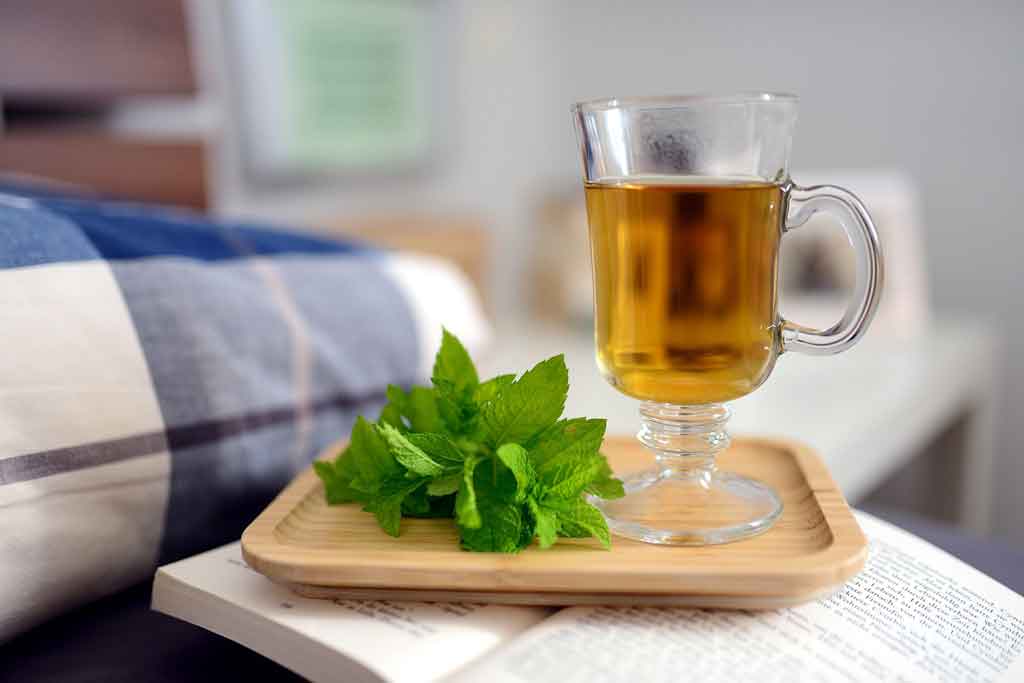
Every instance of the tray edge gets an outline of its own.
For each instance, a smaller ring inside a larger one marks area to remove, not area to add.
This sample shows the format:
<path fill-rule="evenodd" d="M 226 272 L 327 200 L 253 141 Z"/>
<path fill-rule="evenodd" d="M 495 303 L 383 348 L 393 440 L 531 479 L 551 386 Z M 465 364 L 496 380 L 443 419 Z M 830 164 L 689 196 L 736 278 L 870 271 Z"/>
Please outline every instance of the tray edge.
<path fill-rule="evenodd" d="M 771 575 L 774 582 L 784 577 L 795 590 L 806 592 L 837 587 L 855 575 L 863 568 L 868 552 L 867 541 L 844 497 L 821 460 L 810 446 L 794 439 L 770 437 L 739 437 L 734 441 L 747 444 L 759 443 L 776 448 L 783 447 L 793 452 L 819 508 L 823 513 L 832 535 L 832 542 L 827 549 L 792 560 L 786 572 Z M 309 567 L 297 567 L 287 561 L 287 552 L 275 538 L 277 525 L 320 483 L 310 466 L 293 480 L 243 532 L 241 540 L 242 557 L 252 568 L 278 583 L 340 588 L 441 591 L 446 589 L 424 586 L 407 589 L 395 589 L 349 578 L 348 583 L 332 585 L 315 579 Z M 559 593 L 581 595 L 603 594 L 611 595 L 614 591 L 545 591 L 509 585 L 497 593 Z M 683 595 L 660 590 L 634 592 L 629 595 Z M 473 576 L 485 576 L 501 569 L 470 571 Z M 328 457 L 337 452 L 338 446 L 332 444 L 320 457 Z M 710 586 L 707 592 L 697 589 L 685 595 L 714 595 Z M 564 574 L 570 586 L 573 572 L 553 572 L 553 576 Z M 721 573 L 747 575 L 745 571 L 726 571 Z M 763 590 L 753 591 L 747 595 L 767 595 Z M 826 514 L 826 505 L 832 514 Z"/>

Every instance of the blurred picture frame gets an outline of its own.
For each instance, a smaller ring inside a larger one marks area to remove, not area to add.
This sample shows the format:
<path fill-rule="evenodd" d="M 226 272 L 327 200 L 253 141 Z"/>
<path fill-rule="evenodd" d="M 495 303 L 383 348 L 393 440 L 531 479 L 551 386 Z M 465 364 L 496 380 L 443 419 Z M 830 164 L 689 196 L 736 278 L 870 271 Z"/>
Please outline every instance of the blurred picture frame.
<path fill-rule="evenodd" d="M 451 6 L 446 0 L 394 0 L 384 3 L 362 0 L 232 0 L 225 7 L 225 28 L 236 118 L 241 130 L 241 155 L 245 171 L 251 179 L 269 181 L 352 174 L 388 175 L 412 172 L 432 164 L 443 147 L 454 60 L 452 53 Z"/>

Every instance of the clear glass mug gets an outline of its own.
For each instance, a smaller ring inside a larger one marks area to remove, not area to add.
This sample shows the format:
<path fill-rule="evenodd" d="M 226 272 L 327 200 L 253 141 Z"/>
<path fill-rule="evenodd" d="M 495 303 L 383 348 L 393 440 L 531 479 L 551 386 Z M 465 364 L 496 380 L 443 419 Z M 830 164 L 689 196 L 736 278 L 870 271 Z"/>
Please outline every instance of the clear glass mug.
<path fill-rule="evenodd" d="M 604 376 L 618 390 L 642 401 L 639 440 L 655 453 L 657 468 L 626 479 L 626 497 L 611 502 L 595 499 L 616 534 L 648 542 L 679 545 L 702 545 L 726 542 L 765 532 L 782 513 L 781 498 L 765 484 L 715 468 L 715 455 L 730 444 L 725 427 L 731 411 L 723 403 L 753 391 L 768 378 L 779 355 L 788 351 L 824 355 L 846 351 L 862 337 L 876 311 L 884 275 L 878 235 L 863 204 L 852 193 L 835 186 L 797 187 L 789 178 L 788 163 L 798 104 L 795 95 L 752 93 L 726 96 L 693 96 L 597 100 L 576 104 L 574 112 L 583 165 L 595 289 L 595 336 L 598 364 Z M 857 275 L 854 297 L 841 320 L 827 330 L 816 330 L 782 319 L 777 309 L 778 255 L 782 235 L 806 222 L 818 210 L 837 217 L 856 253 Z"/>

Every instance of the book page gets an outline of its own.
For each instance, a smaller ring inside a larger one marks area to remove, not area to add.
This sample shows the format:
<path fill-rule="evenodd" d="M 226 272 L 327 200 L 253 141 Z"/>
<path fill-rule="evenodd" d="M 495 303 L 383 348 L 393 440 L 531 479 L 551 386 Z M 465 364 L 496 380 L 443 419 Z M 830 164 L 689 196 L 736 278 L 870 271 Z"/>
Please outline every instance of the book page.
<path fill-rule="evenodd" d="M 620 680 L 669 681 L 689 680 L 716 681 L 756 680 L 760 683 L 799 681 L 892 681 L 896 682 L 959 681 L 973 683 L 1024 680 L 1024 598 L 930 544 L 869 515 L 858 513 L 858 519 L 871 544 L 867 567 L 833 596 L 795 608 L 762 612 L 701 610 L 677 608 L 569 608 L 499 649 L 484 662 L 470 668 L 453 680 L 582 682 L 595 683 Z"/>
<path fill-rule="evenodd" d="M 176 616 L 229 637 L 314 680 L 335 680 L 345 677 L 335 663 L 324 661 L 325 648 L 305 646 L 310 641 L 352 658 L 388 681 L 433 681 L 454 671 L 552 614 L 550 609 L 458 603 L 431 603 L 305 599 L 249 568 L 243 561 L 238 542 L 160 568 L 154 587 L 154 609 Z M 268 622 L 279 629 L 267 629 Z"/>

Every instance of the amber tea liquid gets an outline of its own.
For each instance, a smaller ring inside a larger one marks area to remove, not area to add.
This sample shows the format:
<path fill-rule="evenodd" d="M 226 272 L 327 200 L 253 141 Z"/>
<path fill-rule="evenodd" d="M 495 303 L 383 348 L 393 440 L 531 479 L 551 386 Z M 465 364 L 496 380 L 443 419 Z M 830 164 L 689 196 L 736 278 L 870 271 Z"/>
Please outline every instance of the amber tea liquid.
<path fill-rule="evenodd" d="M 598 362 L 606 378 L 623 393 L 641 399 L 684 404 L 719 402 L 741 397 L 759 386 L 769 374 L 777 355 L 777 260 L 782 227 L 783 190 L 777 185 L 758 181 L 706 178 L 650 179 L 611 184 L 587 184 L 585 189 L 595 277 L 595 307 Z"/>

